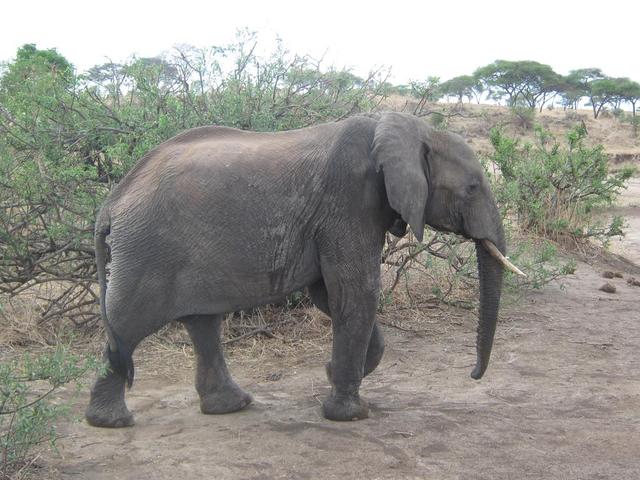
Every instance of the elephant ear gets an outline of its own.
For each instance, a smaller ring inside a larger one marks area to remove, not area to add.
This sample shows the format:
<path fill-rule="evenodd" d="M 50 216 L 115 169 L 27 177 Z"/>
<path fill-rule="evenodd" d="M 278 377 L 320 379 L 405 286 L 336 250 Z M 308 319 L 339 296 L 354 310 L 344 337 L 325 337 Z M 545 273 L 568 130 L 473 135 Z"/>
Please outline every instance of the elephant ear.
<path fill-rule="evenodd" d="M 390 206 L 409 224 L 414 234 L 420 242 L 423 238 L 425 219 L 425 209 L 429 192 L 429 186 L 426 169 L 426 156 L 428 149 L 426 138 L 426 125 L 419 119 L 408 114 L 394 113 L 386 113 L 380 118 L 375 131 L 372 154 L 378 171 L 382 170 L 387 195 Z"/>

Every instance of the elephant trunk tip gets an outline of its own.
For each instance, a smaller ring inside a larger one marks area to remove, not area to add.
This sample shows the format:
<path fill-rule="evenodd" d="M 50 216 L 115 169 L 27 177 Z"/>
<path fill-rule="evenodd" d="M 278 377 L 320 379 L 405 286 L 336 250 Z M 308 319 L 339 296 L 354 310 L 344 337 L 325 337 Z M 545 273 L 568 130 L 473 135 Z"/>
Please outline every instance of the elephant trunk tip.
<path fill-rule="evenodd" d="M 474 368 L 470 375 L 474 380 L 478 380 L 482 378 L 486 370 L 487 366 L 488 365 L 485 365 L 477 364 Z"/>

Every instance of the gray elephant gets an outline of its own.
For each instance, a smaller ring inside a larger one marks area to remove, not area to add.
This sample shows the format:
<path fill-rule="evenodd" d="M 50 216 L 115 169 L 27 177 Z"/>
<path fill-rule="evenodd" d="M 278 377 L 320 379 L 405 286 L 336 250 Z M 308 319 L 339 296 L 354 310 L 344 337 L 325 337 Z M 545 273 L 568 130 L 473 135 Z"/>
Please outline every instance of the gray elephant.
<path fill-rule="evenodd" d="M 94 426 L 117 427 L 134 424 L 124 399 L 125 384 L 131 385 L 134 373 L 132 354 L 138 343 L 174 319 L 186 326 L 197 356 L 196 386 L 202 413 L 221 414 L 245 408 L 253 399 L 232 380 L 224 360 L 220 337 L 221 319 L 225 313 L 278 301 L 294 291 L 307 288 L 314 304 L 332 318 L 333 350 L 326 371 L 333 390 L 323 404 L 324 417 L 334 420 L 366 419 L 369 407 L 359 395 L 361 380 L 378 366 L 385 345 L 375 317 L 380 287 L 380 260 L 386 231 L 402 234 L 408 225 L 420 241 L 426 224 L 440 230 L 454 232 L 475 240 L 480 282 L 480 311 L 477 340 L 477 363 L 471 377 L 481 379 L 489 362 L 500 299 L 505 247 L 501 218 L 481 166 L 463 140 L 454 134 L 434 130 L 419 118 L 398 112 L 355 117 L 303 129 L 276 133 L 257 133 L 216 126 L 191 129 L 171 139 L 146 154 L 113 190 L 96 220 L 96 257 L 100 287 L 101 312 L 108 338 L 105 356 L 110 368 L 95 380 L 85 418 Z M 106 279 L 106 261 L 111 256 L 109 284 Z"/>

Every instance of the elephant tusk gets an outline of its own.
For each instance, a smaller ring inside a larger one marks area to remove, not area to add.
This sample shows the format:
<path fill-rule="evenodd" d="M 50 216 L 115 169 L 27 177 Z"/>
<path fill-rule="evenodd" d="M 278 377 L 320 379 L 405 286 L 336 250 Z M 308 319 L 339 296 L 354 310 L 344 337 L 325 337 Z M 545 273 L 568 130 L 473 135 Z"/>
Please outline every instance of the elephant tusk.
<path fill-rule="evenodd" d="M 492 242 L 486 239 L 481 240 L 481 242 L 484 247 L 503 267 L 520 276 L 527 277 L 527 275 L 509 261 L 498 249 Z"/>

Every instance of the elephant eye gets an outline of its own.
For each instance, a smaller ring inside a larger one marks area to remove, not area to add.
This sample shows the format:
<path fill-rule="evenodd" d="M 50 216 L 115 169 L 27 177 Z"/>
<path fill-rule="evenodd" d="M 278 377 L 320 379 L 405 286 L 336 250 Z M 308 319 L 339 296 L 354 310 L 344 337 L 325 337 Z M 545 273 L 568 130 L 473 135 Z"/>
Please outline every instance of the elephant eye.
<path fill-rule="evenodd" d="M 474 183 L 472 184 L 467 185 L 466 190 L 467 197 L 468 196 L 473 195 L 478 189 L 480 184 Z"/>

